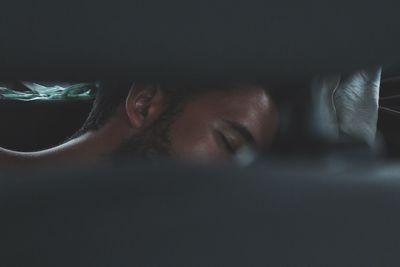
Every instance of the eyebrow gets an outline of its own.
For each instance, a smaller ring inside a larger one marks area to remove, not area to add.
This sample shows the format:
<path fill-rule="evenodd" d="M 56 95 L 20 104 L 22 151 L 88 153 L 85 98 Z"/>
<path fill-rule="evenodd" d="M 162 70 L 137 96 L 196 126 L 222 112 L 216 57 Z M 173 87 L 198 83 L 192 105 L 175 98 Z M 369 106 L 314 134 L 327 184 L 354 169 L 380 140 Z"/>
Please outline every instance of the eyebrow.
<path fill-rule="evenodd" d="M 228 120 L 222 120 L 226 123 L 233 129 L 239 133 L 245 139 L 248 144 L 252 145 L 256 144 L 255 139 L 248 129 L 246 127 L 239 123 Z"/>

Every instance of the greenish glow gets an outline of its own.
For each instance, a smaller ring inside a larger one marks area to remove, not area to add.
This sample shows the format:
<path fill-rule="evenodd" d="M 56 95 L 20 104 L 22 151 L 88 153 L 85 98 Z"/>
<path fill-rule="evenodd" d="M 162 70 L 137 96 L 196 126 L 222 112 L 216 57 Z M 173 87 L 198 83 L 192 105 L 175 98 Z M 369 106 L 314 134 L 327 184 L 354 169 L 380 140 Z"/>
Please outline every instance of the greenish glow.
<path fill-rule="evenodd" d="M 7 99 L 24 101 L 47 100 L 79 100 L 92 99 L 94 96 L 94 90 L 92 90 L 96 88 L 96 83 L 81 83 L 64 86 L 54 85 L 56 86 L 44 86 L 37 83 L 29 82 L 21 82 L 21 84 L 27 89 L 23 91 L 14 89 L 0 84 L 0 99 Z"/>

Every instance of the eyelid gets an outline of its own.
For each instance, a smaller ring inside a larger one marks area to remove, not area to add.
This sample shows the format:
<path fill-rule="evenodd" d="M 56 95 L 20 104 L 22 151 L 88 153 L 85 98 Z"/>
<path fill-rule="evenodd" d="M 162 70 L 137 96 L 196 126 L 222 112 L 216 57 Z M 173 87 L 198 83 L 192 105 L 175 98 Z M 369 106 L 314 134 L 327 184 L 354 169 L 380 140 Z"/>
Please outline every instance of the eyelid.
<path fill-rule="evenodd" d="M 234 134 L 238 134 L 240 138 L 239 139 L 243 140 L 244 138 L 245 143 L 251 144 L 251 145 L 255 144 L 255 141 L 253 136 L 249 131 L 247 128 L 240 124 L 232 121 L 227 120 L 223 120 L 227 127 L 231 129 L 236 133 Z"/>
<path fill-rule="evenodd" d="M 228 139 L 222 131 L 217 130 L 216 132 L 215 132 L 219 143 L 223 145 L 226 151 L 231 155 L 233 155 L 235 153 L 235 149 L 233 148 L 231 143 L 228 140 Z"/>

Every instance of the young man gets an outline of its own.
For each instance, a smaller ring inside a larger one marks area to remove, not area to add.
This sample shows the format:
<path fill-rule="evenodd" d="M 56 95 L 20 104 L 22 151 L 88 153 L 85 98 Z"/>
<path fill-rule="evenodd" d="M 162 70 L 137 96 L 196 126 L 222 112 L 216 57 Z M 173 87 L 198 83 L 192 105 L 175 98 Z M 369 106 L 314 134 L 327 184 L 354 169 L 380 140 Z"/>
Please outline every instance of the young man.
<path fill-rule="evenodd" d="M 258 149 L 265 149 L 270 145 L 277 130 L 277 111 L 274 103 L 264 86 L 256 83 L 210 83 L 206 84 L 160 83 L 137 82 L 133 84 L 117 85 L 104 84 L 98 91 L 91 113 L 83 126 L 70 140 L 59 146 L 42 151 L 27 153 L 0 149 L 0 166 L 21 166 L 68 162 L 86 163 L 119 156 L 143 157 L 147 158 L 170 157 L 178 159 L 201 160 L 207 160 L 232 159 L 238 151 L 246 147 L 252 147 Z"/>

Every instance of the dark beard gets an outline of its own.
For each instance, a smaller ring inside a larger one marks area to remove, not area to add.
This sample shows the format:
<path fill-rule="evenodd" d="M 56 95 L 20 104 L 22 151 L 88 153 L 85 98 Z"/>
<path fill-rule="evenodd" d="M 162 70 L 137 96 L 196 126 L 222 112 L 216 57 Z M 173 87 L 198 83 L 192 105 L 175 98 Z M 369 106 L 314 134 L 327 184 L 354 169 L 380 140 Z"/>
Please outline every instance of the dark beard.
<path fill-rule="evenodd" d="M 132 136 L 126 141 L 121 144 L 111 155 L 111 159 L 125 159 L 130 158 L 153 159 L 165 158 L 171 156 L 172 152 L 170 134 L 170 127 L 177 117 L 181 110 L 177 108 L 166 111 L 154 124 L 139 135 Z"/>

